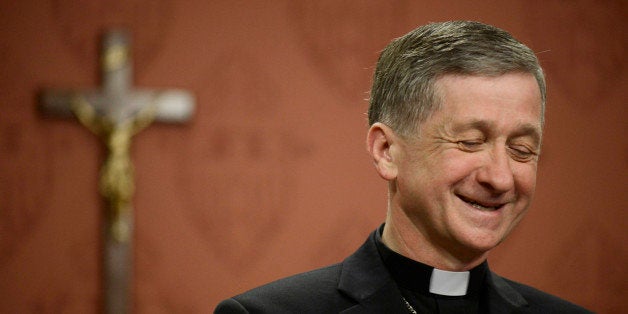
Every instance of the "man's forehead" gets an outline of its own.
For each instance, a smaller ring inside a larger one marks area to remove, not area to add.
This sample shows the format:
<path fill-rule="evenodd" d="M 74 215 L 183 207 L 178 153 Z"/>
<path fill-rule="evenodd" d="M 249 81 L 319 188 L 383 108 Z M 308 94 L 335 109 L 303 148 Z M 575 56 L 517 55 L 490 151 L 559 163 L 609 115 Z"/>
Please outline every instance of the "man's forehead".
<path fill-rule="evenodd" d="M 434 111 L 424 122 L 438 120 L 455 124 L 456 129 L 466 128 L 485 129 L 496 127 L 501 124 L 508 124 L 509 128 L 519 130 L 518 133 L 525 134 L 538 134 L 539 139 L 542 133 L 543 117 L 543 106 L 539 89 L 532 74 L 516 72 L 498 76 L 464 75 L 449 74 L 438 79 L 435 83 L 435 104 Z"/>
<path fill-rule="evenodd" d="M 444 102 L 453 95 L 461 96 L 466 98 L 474 96 L 472 92 L 480 90 L 497 91 L 509 86 L 514 88 L 511 90 L 520 91 L 524 89 L 538 97 L 538 103 L 541 117 L 542 117 L 544 104 L 541 94 L 541 90 L 536 79 L 531 73 L 523 72 L 508 72 L 503 74 L 494 76 L 484 75 L 456 74 L 445 74 L 438 77 L 433 84 L 433 99 L 435 111 L 441 108 Z M 485 97 L 486 95 L 479 94 L 475 97 Z"/>
<path fill-rule="evenodd" d="M 443 73 L 434 77 L 433 84 L 435 88 L 435 91 L 437 91 L 442 87 L 445 82 L 452 81 L 456 81 L 468 79 L 491 80 L 497 80 L 504 79 L 510 77 L 516 76 L 525 77 L 534 81 L 538 89 L 539 95 L 541 94 L 541 87 L 539 86 L 535 76 L 532 73 L 523 71 L 509 71 L 504 73 L 494 74 L 470 73 Z"/>

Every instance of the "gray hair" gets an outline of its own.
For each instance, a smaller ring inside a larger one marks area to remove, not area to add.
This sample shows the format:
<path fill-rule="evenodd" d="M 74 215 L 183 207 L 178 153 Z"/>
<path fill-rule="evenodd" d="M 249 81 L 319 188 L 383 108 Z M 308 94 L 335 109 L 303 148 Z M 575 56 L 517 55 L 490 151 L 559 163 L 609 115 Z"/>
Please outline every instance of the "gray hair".
<path fill-rule="evenodd" d="M 452 21 L 424 25 L 391 42 L 380 55 L 374 75 L 368 112 L 369 126 L 380 121 L 402 136 L 408 136 L 417 131 L 418 125 L 437 109 L 439 102 L 434 86 L 437 79 L 447 74 L 497 76 L 513 72 L 530 73 L 535 77 L 540 89 L 542 103 L 541 124 L 543 124 L 546 90 L 544 74 L 533 51 L 504 30 L 478 22 L 466 21 Z"/>

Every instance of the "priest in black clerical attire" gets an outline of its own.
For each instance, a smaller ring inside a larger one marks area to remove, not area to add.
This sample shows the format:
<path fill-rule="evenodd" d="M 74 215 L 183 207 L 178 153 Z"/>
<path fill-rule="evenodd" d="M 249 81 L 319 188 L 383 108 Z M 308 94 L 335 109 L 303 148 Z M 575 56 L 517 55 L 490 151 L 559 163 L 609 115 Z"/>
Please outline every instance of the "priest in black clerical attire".
<path fill-rule="evenodd" d="M 487 260 L 488 252 L 502 242 L 522 218 L 530 204 L 535 188 L 537 165 L 541 146 L 546 95 L 544 74 L 534 53 L 504 30 L 478 22 L 455 21 L 424 25 L 391 42 L 381 54 L 374 74 L 368 113 L 370 127 L 367 136 L 367 145 L 377 173 L 388 182 L 388 207 L 385 223 L 375 230 L 357 251 L 340 263 L 279 280 L 223 301 L 217 306 L 215 313 L 562 313 L 591 313 L 586 309 L 528 286 L 501 277 L 490 270 Z"/>

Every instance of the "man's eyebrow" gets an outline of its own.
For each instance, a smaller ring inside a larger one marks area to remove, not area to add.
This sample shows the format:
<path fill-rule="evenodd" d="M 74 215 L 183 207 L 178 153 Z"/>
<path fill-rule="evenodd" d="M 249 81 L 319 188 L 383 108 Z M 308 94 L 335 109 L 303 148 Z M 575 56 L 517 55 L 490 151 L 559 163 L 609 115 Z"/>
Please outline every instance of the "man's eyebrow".
<path fill-rule="evenodd" d="M 493 125 L 494 124 L 490 122 L 485 120 L 478 119 L 474 119 L 474 120 L 463 122 L 465 123 L 454 123 L 453 126 L 453 131 L 461 132 L 464 131 L 475 129 L 482 131 L 486 131 L 490 130 Z"/>
<path fill-rule="evenodd" d="M 519 137 L 528 136 L 532 138 L 536 145 L 540 144 L 542 136 L 542 132 L 540 124 L 525 123 L 521 123 L 517 125 L 516 130 L 510 137 Z M 480 119 L 476 119 L 458 124 L 454 124 L 452 130 L 458 132 L 476 129 L 484 132 L 488 132 L 493 129 L 494 123 L 492 122 Z"/>
<path fill-rule="evenodd" d="M 542 130 L 540 126 L 541 125 L 537 125 L 528 123 L 523 123 L 517 126 L 517 131 L 514 133 L 514 137 L 519 137 L 528 136 L 532 138 L 534 142 L 534 144 L 538 146 L 541 144 L 542 134 Z"/>

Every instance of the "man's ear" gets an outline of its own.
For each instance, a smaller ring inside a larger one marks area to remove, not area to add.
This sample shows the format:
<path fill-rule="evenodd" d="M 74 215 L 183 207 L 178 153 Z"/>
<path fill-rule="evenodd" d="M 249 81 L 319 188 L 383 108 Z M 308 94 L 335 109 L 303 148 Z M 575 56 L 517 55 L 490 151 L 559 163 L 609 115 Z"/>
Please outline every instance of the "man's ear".
<path fill-rule="evenodd" d="M 367 135 L 367 148 L 370 154 L 373 159 L 376 170 L 383 179 L 391 181 L 397 178 L 397 162 L 395 154 L 400 144 L 396 135 L 391 128 L 380 122 L 373 124 L 370 128 Z"/>

